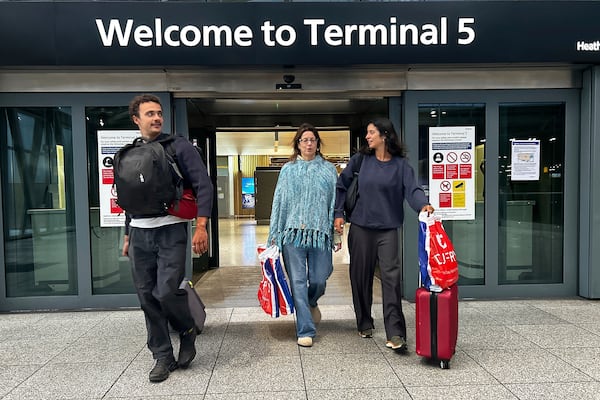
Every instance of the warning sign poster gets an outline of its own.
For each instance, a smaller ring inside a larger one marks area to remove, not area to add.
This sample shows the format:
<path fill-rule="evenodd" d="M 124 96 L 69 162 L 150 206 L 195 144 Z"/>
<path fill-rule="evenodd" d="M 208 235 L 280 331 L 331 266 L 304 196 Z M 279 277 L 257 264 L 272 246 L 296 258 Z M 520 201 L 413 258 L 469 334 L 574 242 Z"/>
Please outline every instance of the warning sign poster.
<path fill-rule="evenodd" d="M 429 192 L 430 202 L 441 217 L 445 220 L 473 220 L 475 216 L 475 157 L 474 150 L 475 126 L 456 126 L 452 127 L 429 127 L 429 164 L 431 168 L 429 180 Z"/>

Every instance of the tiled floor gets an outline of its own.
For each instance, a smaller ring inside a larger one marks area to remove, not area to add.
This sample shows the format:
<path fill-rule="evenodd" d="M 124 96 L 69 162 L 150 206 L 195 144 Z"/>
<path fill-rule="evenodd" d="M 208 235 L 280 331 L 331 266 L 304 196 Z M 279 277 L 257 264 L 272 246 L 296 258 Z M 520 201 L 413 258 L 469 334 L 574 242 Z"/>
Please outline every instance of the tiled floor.
<path fill-rule="evenodd" d="M 347 277 L 347 263 L 337 263 L 321 305 L 323 317 L 314 346 L 310 349 L 296 346 L 293 315 L 271 320 L 258 306 L 256 294 L 260 273 L 257 266 L 231 266 L 208 272 L 196 285 L 208 308 L 206 326 L 197 343 L 198 355 L 188 370 L 175 370 L 167 381 L 151 384 L 146 377 L 153 363 L 145 344 L 145 327 L 142 313 L 138 310 L 0 314 L 0 399 L 12 400 L 41 399 L 151 399 L 190 400 L 311 399 L 574 399 L 600 399 L 600 303 L 581 299 L 482 301 L 461 301 L 459 307 L 459 334 L 457 351 L 447 371 L 416 356 L 414 347 L 415 325 L 414 304 L 403 302 L 408 325 L 409 353 L 403 356 L 385 348 L 379 289 L 377 285 L 373 310 L 377 330 L 371 340 L 357 336 Z"/>
<path fill-rule="evenodd" d="M 401 355 L 385 348 L 380 303 L 373 306 L 377 329 L 373 339 L 361 339 L 356 333 L 352 307 L 348 304 L 328 304 L 341 302 L 342 295 L 333 301 L 326 296 L 321 307 L 323 316 L 314 347 L 301 349 L 295 345 L 293 316 L 270 320 L 249 296 L 246 305 L 222 307 L 209 296 L 205 296 L 208 314 L 205 330 L 198 338 L 198 356 L 189 369 L 175 371 L 166 382 L 151 384 L 146 377 L 153 363 L 146 347 L 143 315 L 139 310 L 91 312 L 0 314 L 0 399 L 35 399 L 244 399 L 496 399 L 600 399 L 600 303 L 578 299 L 535 301 L 461 301 L 458 348 L 448 371 L 427 363 L 414 353 L 414 304 L 403 303 L 409 327 L 409 354 Z M 201 282 L 199 291 L 206 293 Z"/>

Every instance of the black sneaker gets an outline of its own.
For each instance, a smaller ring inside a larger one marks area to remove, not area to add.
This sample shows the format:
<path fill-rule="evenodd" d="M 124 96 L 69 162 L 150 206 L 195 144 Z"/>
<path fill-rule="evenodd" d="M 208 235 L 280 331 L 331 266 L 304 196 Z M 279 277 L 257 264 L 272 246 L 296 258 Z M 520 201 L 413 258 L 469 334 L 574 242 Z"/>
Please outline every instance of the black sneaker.
<path fill-rule="evenodd" d="M 194 358 L 196 354 L 195 342 L 197 334 L 196 328 L 194 327 L 183 333 L 180 336 L 180 345 L 178 363 L 179 367 L 184 369 L 188 367 Z"/>
<path fill-rule="evenodd" d="M 169 376 L 170 372 L 174 371 L 179 366 L 173 357 L 169 358 L 158 359 L 149 374 L 149 380 L 152 382 L 160 382 L 166 380 Z"/>

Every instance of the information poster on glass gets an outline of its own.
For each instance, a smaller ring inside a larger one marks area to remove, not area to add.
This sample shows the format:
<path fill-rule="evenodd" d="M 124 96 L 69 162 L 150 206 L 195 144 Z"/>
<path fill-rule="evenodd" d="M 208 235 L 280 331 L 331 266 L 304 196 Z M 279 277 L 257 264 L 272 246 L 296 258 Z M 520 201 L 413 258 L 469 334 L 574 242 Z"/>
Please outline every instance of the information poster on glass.
<path fill-rule="evenodd" d="M 129 130 L 107 130 L 103 131 L 99 130 L 97 133 L 98 151 L 99 191 L 100 213 L 100 227 L 119 227 L 124 226 L 125 219 L 125 215 L 123 211 L 116 203 L 116 192 L 114 187 L 113 162 L 114 154 L 123 146 L 131 142 L 140 135 L 139 131 Z"/>
<path fill-rule="evenodd" d="M 242 177 L 242 209 L 250 209 L 255 208 L 255 189 L 254 178 Z"/>
<path fill-rule="evenodd" d="M 429 199 L 437 214 L 445 220 L 475 220 L 475 176 L 474 172 L 475 162 L 474 146 L 475 126 L 454 126 L 452 127 L 429 127 L 429 163 L 430 167 L 429 188 Z"/>
<path fill-rule="evenodd" d="M 511 140 L 511 181 L 535 181 L 539 180 L 540 174 L 540 140 L 532 139 L 528 140 Z"/>

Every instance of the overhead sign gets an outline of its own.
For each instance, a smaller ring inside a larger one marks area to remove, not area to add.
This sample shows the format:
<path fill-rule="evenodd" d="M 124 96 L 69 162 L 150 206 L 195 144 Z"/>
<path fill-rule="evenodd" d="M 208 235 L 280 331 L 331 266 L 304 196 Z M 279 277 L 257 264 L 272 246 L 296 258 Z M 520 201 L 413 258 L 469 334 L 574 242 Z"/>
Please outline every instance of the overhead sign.
<path fill-rule="evenodd" d="M 317 64 L 324 65 L 373 64 L 551 62 L 600 63 L 600 25 L 597 21 L 600 10 L 600 1 L 474 1 L 416 2 L 349 2 L 340 7 L 339 3 L 319 2 L 250 3 L 162 2 L 111 1 L 107 2 L 74 1 L 30 2 L 0 1 L 0 66 L 115 66 L 290 65 Z"/>
<path fill-rule="evenodd" d="M 429 199 L 436 212 L 445 220 L 475 220 L 475 151 L 475 126 L 456 126 L 454 127 L 429 127 L 429 163 L 430 167 L 429 182 Z"/>

